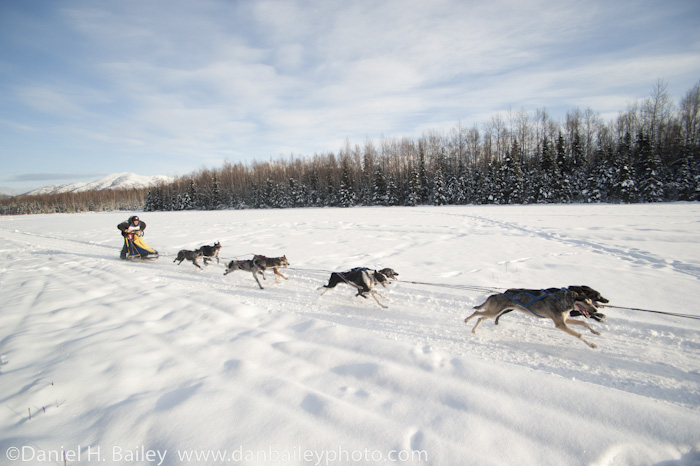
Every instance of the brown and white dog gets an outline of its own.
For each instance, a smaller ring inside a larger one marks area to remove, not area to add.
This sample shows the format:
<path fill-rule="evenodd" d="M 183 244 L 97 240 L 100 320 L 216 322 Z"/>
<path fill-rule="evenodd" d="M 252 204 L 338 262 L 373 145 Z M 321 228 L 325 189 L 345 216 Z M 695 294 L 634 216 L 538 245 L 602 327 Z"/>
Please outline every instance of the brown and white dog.
<path fill-rule="evenodd" d="M 587 318 L 591 318 L 599 322 L 603 322 L 607 316 L 603 313 L 597 312 L 598 308 L 605 307 L 600 303 L 606 303 L 610 302 L 606 298 L 602 297 L 601 293 L 594 289 L 588 286 L 583 285 L 581 286 L 569 286 L 568 290 L 576 292 L 582 298 L 578 301 L 589 299 L 592 305 L 596 308 L 596 312 L 591 312 L 587 309 L 580 309 L 577 307 L 570 312 L 570 317 L 574 317 L 583 316 Z M 559 288 L 549 288 L 545 290 L 529 290 L 529 292 L 538 295 L 549 293 L 559 290 Z M 504 294 L 511 295 L 524 291 L 519 289 L 509 289 Z M 513 310 L 508 310 L 499 315 L 495 320 L 495 324 L 498 325 L 500 318 L 505 314 Z"/>
<path fill-rule="evenodd" d="M 285 268 L 289 265 L 289 261 L 287 260 L 286 255 L 281 257 L 267 257 L 263 255 L 254 255 L 253 260 L 258 264 L 263 267 L 262 275 L 265 280 L 264 269 L 272 269 L 274 273 L 275 277 L 275 281 L 278 282 L 278 276 L 286 280 L 289 278 L 279 272 L 279 268 Z"/>
<path fill-rule="evenodd" d="M 345 272 L 333 272 L 330 277 L 328 284 L 318 288 L 318 290 L 325 289 L 321 295 L 325 294 L 328 290 L 333 288 L 339 284 L 344 283 L 358 290 L 356 296 L 360 296 L 367 298 L 371 295 L 380 307 L 388 308 L 380 302 L 377 296 L 386 297 L 374 289 L 377 284 L 381 284 L 384 288 L 393 279 L 397 279 L 398 275 L 392 268 L 385 268 L 378 271 L 362 267 L 358 267 Z"/>
<path fill-rule="evenodd" d="M 555 291 L 541 290 L 511 289 L 503 293 L 495 294 L 488 297 L 485 302 L 475 307 L 476 311 L 465 319 L 465 323 L 475 317 L 480 317 L 472 330 L 474 334 L 482 321 L 491 318 L 496 318 L 508 311 L 515 310 L 542 318 L 548 318 L 552 320 L 557 328 L 581 340 L 592 348 L 598 348 L 595 344 L 587 340 L 579 333 L 572 329 L 569 325 L 577 325 L 585 327 L 596 335 L 601 335 L 587 323 L 570 317 L 570 312 L 575 309 L 595 314 L 596 309 L 591 300 L 568 289 L 559 289 Z"/>

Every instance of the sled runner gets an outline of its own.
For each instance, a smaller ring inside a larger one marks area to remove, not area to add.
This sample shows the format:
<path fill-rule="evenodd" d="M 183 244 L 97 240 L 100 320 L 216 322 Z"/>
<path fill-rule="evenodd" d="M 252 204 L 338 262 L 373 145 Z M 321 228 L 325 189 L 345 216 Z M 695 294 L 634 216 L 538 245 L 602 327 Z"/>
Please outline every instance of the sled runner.
<path fill-rule="evenodd" d="M 143 239 L 143 235 L 140 231 L 139 233 L 132 233 L 125 236 L 125 240 L 127 249 L 127 254 L 126 258 L 130 260 L 154 260 L 159 257 L 158 252 L 149 246 Z"/>

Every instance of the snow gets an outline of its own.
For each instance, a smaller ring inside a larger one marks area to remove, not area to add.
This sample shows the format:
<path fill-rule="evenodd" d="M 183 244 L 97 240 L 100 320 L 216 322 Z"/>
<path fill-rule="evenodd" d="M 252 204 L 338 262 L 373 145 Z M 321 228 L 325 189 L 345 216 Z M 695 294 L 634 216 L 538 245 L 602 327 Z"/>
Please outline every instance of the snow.
<path fill-rule="evenodd" d="M 545 321 L 518 312 L 504 316 L 497 327 L 486 321 L 473 336 L 463 319 L 490 294 L 483 289 L 591 285 L 617 306 L 700 315 L 694 300 L 700 289 L 700 203 L 668 204 L 353 208 L 139 213 L 147 225 L 145 240 L 162 254 L 156 262 L 129 263 L 118 260 L 122 240 L 115 226 L 132 213 L 122 212 L 0 217 L 0 399 L 0 464 L 120 464 L 209 465 L 214 464 L 645 465 L 691 465 L 700 462 L 700 321 L 623 309 L 606 309 L 607 323 L 590 322 L 602 335 L 585 335 L 600 347 L 594 350 Z M 318 289 L 332 272 L 357 266 L 395 268 L 401 279 L 384 289 L 386 310 L 341 285 L 321 297 Z M 287 280 L 276 283 L 269 271 L 261 291 L 249 273 L 239 272 L 223 276 L 225 260 L 250 258 L 251 253 L 288 257 Z M 172 263 L 178 249 L 190 249 L 220 240 L 222 261 L 198 270 L 190 262 Z"/>
<path fill-rule="evenodd" d="M 173 178 L 162 175 L 145 176 L 127 172 L 108 175 L 96 181 L 45 186 L 31 191 L 25 194 L 32 195 L 53 194 L 73 192 L 81 192 L 97 190 L 118 189 L 139 189 L 144 188 L 161 183 L 168 183 L 173 181 Z"/>

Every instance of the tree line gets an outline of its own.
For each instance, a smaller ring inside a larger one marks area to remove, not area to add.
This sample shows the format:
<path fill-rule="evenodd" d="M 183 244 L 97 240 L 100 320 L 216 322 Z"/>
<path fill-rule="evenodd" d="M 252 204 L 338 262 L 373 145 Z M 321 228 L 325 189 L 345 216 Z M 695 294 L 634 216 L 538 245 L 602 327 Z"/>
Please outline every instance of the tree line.
<path fill-rule="evenodd" d="M 313 207 L 370 205 L 393 206 L 468 204 L 591 203 L 625 203 L 700 200 L 700 82 L 687 92 L 677 105 L 669 98 L 664 81 L 657 81 L 648 98 L 630 105 L 613 120 L 605 121 L 591 109 L 572 109 L 563 119 L 555 120 L 544 110 L 497 113 L 485 122 L 466 127 L 459 123 L 447 131 L 428 131 L 418 138 L 384 138 L 356 144 L 346 141 L 341 150 L 303 157 L 291 156 L 272 161 L 247 164 L 227 162 L 219 169 L 203 169 L 169 183 L 142 190 L 79 193 L 72 195 L 24 196 L 0 201 L 0 213 L 73 212 L 96 210 L 142 210 L 151 211 Z"/>

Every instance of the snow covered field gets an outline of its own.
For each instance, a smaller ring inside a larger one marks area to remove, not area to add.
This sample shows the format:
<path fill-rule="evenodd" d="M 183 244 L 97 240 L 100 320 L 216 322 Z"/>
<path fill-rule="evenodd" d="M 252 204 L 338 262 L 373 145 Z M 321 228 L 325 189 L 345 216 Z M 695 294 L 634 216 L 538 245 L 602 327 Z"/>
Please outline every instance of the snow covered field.
<path fill-rule="evenodd" d="M 129 212 L 0 217 L 0 464 L 161 464 L 166 465 L 261 464 L 552 465 L 697 465 L 700 461 L 700 321 L 621 309 L 606 309 L 607 323 L 591 323 L 602 335 L 585 335 L 600 347 L 595 350 L 534 316 L 511 312 L 496 326 L 486 321 L 473 336 L 462 320 L 490 293 L 440 285 L 494 288 L 590 285 L 618 306 L 700 315 L 700 204 L 424 207 L 149 213 L 140 215 L 148 224 L 144 240 L 162 254 L 158 262 L 126 263 L 117 259 L 122 241 L 116 226 Z M 221 240 L 223 258 L 288 255 L 288 280 L 276 284 L 269 271 L 260 291 L 250 274 L 238 272 L 224 276 L 224 260 L 200 271 L 187 262 L 173 264 L 176 252 Z M 341 271 L 357 266 L 394 268 L 401 276 L 385 290 L 387 310 L 341 286 L 319 297 L 330 271 Z"/>

